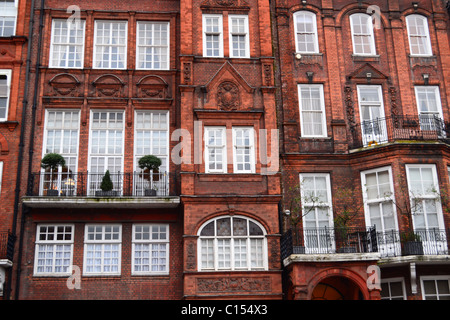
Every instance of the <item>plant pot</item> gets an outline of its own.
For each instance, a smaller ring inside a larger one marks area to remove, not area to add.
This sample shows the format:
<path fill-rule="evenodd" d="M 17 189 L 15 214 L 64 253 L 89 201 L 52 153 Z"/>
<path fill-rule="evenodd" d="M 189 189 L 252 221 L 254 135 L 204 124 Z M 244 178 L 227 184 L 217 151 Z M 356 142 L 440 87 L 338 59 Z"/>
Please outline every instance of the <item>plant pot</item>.
<path fill-rule="evenodd" d="M 56 190 L 50 189 L 48 190 L 47 191 L 47 196 L 58 196 L 59 194 L 59 190 Z"/>
<path fill-rule="evenodd" d="M 95 196 L 98 197 L 116 197 L 118 195 L 118 191 L 110 190 L 112 191 L 95 191 Z"/>
<path fill-rule="evenodd" d="M 421 241 L 408 241 L 403 243 L 403 255 L 422 255 L 424 254 L 423 245 Z"/>
<path fill-rule="evenodd" d="M 306 251 L 304 246 L 293 246 L 293 254 L 305 254 Z"/>
<path fill-rule="evenodd" d="M 152 189 L 145 189 L 144 192 L 145 196 L 156 196 L 157 192 L 156 190 Z"/>
<path fill-rule="evenodd" d="M 356 247 L 350 246 L 344 246 L 346 247 L 342 247 L 338 249 L 338 253 L 355 253 L 357 252 Z"/>

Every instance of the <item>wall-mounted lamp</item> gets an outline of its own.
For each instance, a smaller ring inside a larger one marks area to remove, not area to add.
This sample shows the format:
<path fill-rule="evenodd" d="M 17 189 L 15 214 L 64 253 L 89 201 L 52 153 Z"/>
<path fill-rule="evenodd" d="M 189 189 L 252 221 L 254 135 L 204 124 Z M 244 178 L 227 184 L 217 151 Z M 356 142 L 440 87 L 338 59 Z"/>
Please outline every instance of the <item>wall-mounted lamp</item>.
<path fill-rule="evenodd" d="M 285 210 L 284 212 L 286 216 L 289 216 L 290 214 L 290 210 Z"/>
<path fill-rule="evenodd" d="M 428 85 L 429 81 L 429 74 L 422 74 L 422 76 L 424 80 L 424 84 L 427 85 Z"/>
<path fill-rule="evenodd" d="M 302 3 L 305 7 L 307 3 L 307 0 L 302 0 Z"/>
<path fill-rule="evenodd" d="M 314 72 L 308 71 L 310 72 L 306 72 L 306 73 L 309 83 L 312 83 L 313 81 Z"/>
<path fill-rule="evenodd" d="M 419 6 L 419 3 L 417 2 L 412 2 L 412 5 L 415 10 L 417 10 Z"/>
<path fill-rule="evenodd" d="M 367 82 L 370 83 L 370 82 L 372 78 L 372 73 L 368 73 L 370 72 L 366 73 Z"/>
<path fill-rule="evenodd" d="M 296 59 L 299 60 L 303 57 L 302 56 L 300 53 L 296 53 L 295 56 Z"/>

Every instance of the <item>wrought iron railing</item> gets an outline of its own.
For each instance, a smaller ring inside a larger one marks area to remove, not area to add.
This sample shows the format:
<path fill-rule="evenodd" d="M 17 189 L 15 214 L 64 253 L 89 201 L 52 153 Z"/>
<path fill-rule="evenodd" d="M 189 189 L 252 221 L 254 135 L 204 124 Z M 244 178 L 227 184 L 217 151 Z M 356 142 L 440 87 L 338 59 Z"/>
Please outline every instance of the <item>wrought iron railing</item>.
<path fill-rule="evenodd" d="M 352 148 L 357 148 L 370 146 L 402 140 L 447 140 L 450 136 L 450 125 L 435 115 L 421 115 L 419 116 L 396 116 L 384 118 L 379 118 L 369 121 L 364 121 L 350 127 L 350 131 L 352 136 L 352 140 L 350 144 Z"/>
<path fill-rule="evenodd" d="M 377 232 L 378 249 L 382 257 L 391 257 L 413 255 L 447 255 L 449 252 L 449 246 L 448 231 L 443 229 L 431 228 L 429 229 L 419 229 L 414 231 L 413 233 L 409 232 L 401 232 L 394 230 L 383 232 Z"/>
<path fill-rule="evenodd" d="M 290 229 L 281 237 L 281 254 L 283 259 L 292 254 L 318 254 L 361 253 L 378 252 L 381 258 L 414 255 L 445 255 L 449 254 L 450 250 L 449 230 L 433 228 L 427 229 L 419 229 L 412 232 L 400 232 L 396 230 L 381 232 L 377 232 L 374 226 L 367 229 L 355 228 L 342 229 L 336 228 Z"/>
<path fill-rule="evenodd" d="M 12 261 L 13 259 L 14 245 L 15 241 L 15 237 L 12 233 L 8 232 L 1 232 L 0 235 L 0 259 L 7 259 Z"/>
<path fill-rule="evenodd" d="M 282 236 L 281 243 L 281 254 L 283 259 L 292 254 L 328 254 L 351 253 L 362 253 L 377 252 L 377 241 L 376 232 L 374 227 L 366 228 L 331 228 L 323 227 L 321 228 L 308 228 L 290 229 Z"/>
<path fill-rule="evenodd" d="M 152 173 L 135 172 L 129 173 L 120 172 L 114 173 L 110 173 L 110 178 L 113 186 L 112 190 L 107 191 L 101 190 L 101 185 L 104 173 L 79 172 L 75 173 L 71 172 L 40 172 L 32 174 L 30 178 L 27 194 L 29 196 L 77 197 L 110 197 L 133 196 L 157 196 L 162 197 L 176 195 L 176 188 L 175 175 L 166 172 Z"/>

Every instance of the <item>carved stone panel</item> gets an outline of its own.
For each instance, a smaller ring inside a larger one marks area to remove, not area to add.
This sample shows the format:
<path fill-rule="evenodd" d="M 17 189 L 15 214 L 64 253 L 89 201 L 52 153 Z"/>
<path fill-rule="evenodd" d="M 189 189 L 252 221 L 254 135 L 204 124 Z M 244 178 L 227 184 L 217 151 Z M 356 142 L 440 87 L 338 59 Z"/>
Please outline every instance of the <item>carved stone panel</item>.
<path fill-rule="evenodd" d="M 124 83 L 118 76 L 110 74 L 106 74 L 108 75 L 103 75 L 97 78 L 92 84 L 95 89 L 94 97 L 123 97 L 123 89 L 125 85 Z"/>
<path fill-rule="evenodd" d="M 168 98 L 168 85 L 161 77 L 153 75 L 149 75 L 144 77 L 136 84 L 138 89 L 138 97 L 141 98 L 164 99 Z"/>
<path fill-rule="evenodd" d="M 231 292 L 262 292 L 271 290 L 271 281 L 270 277 L 228 277 L 224 278 L 197 278 L 197 288 L 198 292 L 204 293 Z"/>
<path fill-rule="evenodd" d="M 51 90 L 50 90 L 44 94 L 50 96 L 69 96 L 73 97 L 75 96 L 79 96 L 78 90 L 80 85 L 80 81 L 73 75 L 66 73 L 56 74 L 50 81 L 49 79 L 49 83 Z"/>
<path fill-rule="evenodd" d="M 236 110 L 240 104 L 240 94 L 239 89 L 237 85 L 230 81 L 224 81 L 218 86 L 217 93 L 217 103 L 220 109 L 228 111 L 231 110 Z"/>

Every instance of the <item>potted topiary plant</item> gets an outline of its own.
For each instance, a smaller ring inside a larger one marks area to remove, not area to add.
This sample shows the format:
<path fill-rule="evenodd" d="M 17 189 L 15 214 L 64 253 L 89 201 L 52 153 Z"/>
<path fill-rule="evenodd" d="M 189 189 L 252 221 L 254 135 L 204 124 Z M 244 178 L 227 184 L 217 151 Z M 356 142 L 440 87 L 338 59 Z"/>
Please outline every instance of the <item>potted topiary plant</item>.
<path fill-rule="evenodd" d="M 153 173 L 159 173 L 159 168 L 162 163 L 161 159 L 153 155 L 146 155 L 139 159 L 138 166 L 145 171 L 143 173 L 144 179 L 149 181 L 150 188 L 143 189 L 146 196 L 156 196 L 156 192 L 157 188 L 153 184 L 154 181 L 159 181 L 159 175 Z"/>
<path fill-rule="evenodd" d="M 105 173 L 105 174 L 102 179 L 102 181 L 100 185 L 101 191 L 96 191 L 96 196 L 115 196 L 117 195 L 117 191 L 114 191 L 113 188 L 113 183 L 111 179 L 109 170 L 108 169 Z"/>
<path fill-rule="evenodd" d="M 59 154 L 55 153 L 47 153 L 41 160 L 41 167 L 46 170 L 50 170 L 50 187 L 47 191 L 47 195 L 50 196 L 57 196 L 59 195 L 59 191 L 53 187 L 53 175 L 58 172 L 57 171 L 59 166 L 65 166 L 65 161 L 64 157 Z"/>

